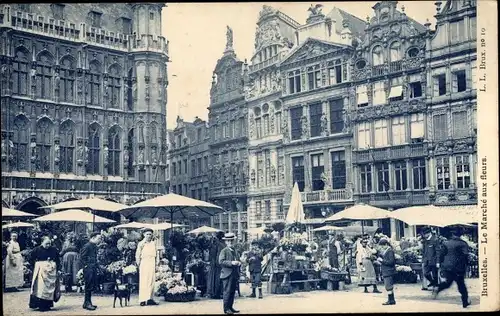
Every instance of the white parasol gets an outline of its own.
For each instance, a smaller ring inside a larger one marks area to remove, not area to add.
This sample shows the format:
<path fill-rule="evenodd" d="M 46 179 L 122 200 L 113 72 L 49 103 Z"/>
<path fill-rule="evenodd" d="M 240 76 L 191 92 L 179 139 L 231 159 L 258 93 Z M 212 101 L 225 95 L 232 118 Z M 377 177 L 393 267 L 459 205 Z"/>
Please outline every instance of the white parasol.
<path fill-rule="evenodd" d="M 2 206 L 1 211 L 2 218 L 12 218 L 31 217 L 37 217 L 38 215 L 21 211 L 13 209 L 7 208 L 3 208 Z"/>
<path fill-rule="evenodd" d="M 220 230 L 212 227 L 206 226 L 202 226 L 188 232 L 188 233 L 193 234 L 214 233 L 222 231 Z"/>
<path fill-rule="evenodd" d="M 313 231 L 339 231 L 343 230 L 343 228 L 335 226 L 327 225 L 325 225 L 325 226 L 313 229 Z"/>
<path fill-rule="evenodd" d="M 166 230 L 175 228 L 180 227 L 184 227 L 187 225 L 173 223 L 167 222 L 162 222 L 164 223 L 152 224 L 148 224 L 148 226 L 147 227 L 152 229 L 155 230 Z"/>
<path fill-rule="evenodd" d="M 389 218 L 390 212 L 386 210 L 369 205 L 360 203 L 347 208 L 346 209 L 335 214 L 324 220 L 326 222 L 336 221 L 345 219 L 354 220 L 361 220 L 359 221 L 368 220 L 372 220 Z M 364 226 L 362 221 L 361 223 L 362 233 L 364 233 Z"/>
<path fill-rule="evenodd" d="M 67 210 L 56 212 L 36 218 L 34 221 L 45 221 L 66 222 L 74 222 L 97 223 L 114 223 L 115 221 L 99 216 L 90 213 L 82 210 L 76 209 Z"/>
<path fill-rule="evenodd" d="M 128 222 L 130 223 L 121 224 L 113 227 L 113 228 L 118 229 L 140 229 L 151 226 L 152 224 L 143 223 L 137 222 Z"/>
<path fill-rule="evenodd" d="M 2 226 L 2 229 L 13 228 L 24 228 L 28 227 L 31 228 L 36 226 L 30 223 L 20 222 L 16 222 L 14 223 L 7 224 Z"/>
<path fill-rule="evenodd" d="M 477 217 L 480 209 L 476 206 L 456 207 L 426 205 L 424 206 L 415 206 L 398 209 L 390 213 L 390 217 L 404 222 L 410 225 L 423 225 L 441 227 L 456 225 L 465 225 L 470 223 L 477 222 Z"/>
<path fill-rule="evenodd" d="M 300 192 L 297 183 L 295 183 L 293 189 L 292 188 L 292 193 L 290 205 L 287 214 L 285 222 L 287 225 L 291 225 L 297 223 L 303 223 L 305 219 L 304 211 Z"/>

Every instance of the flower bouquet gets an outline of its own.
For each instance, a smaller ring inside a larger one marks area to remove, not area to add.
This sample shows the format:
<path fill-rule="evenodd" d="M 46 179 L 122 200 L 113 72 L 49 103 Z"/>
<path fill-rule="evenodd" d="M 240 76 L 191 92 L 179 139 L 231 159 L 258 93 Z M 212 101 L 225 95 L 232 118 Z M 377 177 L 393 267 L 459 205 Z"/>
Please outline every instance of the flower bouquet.
<path fill-rule="evenodd" d="M 123 275 L 125 275 L 136 274 L 137 272 L 137 267 L 134 265 L 129 265 L 125 267 L 122 270 Z"/>
<path fill-rule="evenodd" d="M 155 277 L 156 281 L 155 280 L 154 290 L 157 296 L 164 296 L 166 301 L 177 302 L 184 302 L 191 301 L 195 300 L 196 290 L 192 287 L 188 287 L 185 282 L 185 281 L 179 278 L 175 277 L 169 267 L 164 265 L 159 265 L 157 269 Z"/>
<path fill-rule="evenodd" d="M 126 264 L 124 260 L 119 260 L 113 262 L 106 267 L 106 271 L 114 275 L 121 275 L 123 271 L 123 268 L 125 268 Z"/>
<path fill-rule="evenodd" d="M 410 266 L 406 265 L 396 265 L 396 273 L 394 276 L 394 282 L 397 283 L 416 283 L 417 279 L 417 275 Z"/>

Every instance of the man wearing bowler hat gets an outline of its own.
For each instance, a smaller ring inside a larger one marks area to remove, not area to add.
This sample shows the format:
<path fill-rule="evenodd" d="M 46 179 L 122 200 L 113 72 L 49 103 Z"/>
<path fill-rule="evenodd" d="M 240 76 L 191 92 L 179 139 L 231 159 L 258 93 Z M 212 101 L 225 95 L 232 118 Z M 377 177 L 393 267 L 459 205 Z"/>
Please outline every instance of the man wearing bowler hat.
<path fill-rule="evenodd" d="M 237 288 L 237 282 L 239 282 L 239 271 L 241 263 L 238 259 L 240 256 L 233 247 L 233 242 L 236 236 L 232 233 L 226 233 L 223 239 L 226 243 L 226 247 L 221 252 L 218 259 L 219 264 L 222 268 L 220 278 L 222 280 L 223 294 L 223 309 L 225 314 L 230 314 L 239 313 L 239 311 L 234 309 L 233 306 L 235 296 L 235 292 Z"/>

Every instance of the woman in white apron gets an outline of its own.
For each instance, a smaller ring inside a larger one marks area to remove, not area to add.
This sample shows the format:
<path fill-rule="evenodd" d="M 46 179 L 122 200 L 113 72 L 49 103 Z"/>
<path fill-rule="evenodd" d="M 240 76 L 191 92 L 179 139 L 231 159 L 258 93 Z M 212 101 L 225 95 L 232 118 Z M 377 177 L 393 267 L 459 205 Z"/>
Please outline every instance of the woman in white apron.
<path fill-rule="evenodd" d="M 24 263 L 19 244 L 17 241 L 18 236 L 16 232 L 12 232 L 10 241 L 7 248 L 7 256 L 5 262 L 5 287 L 7 291 L 18 291 L 17 288 L 23 286 L 24 282 Z"/>
<path fill-rule="evenodd" d="M 139 301 L 141 306 L 150 305 L 159 305 L 153 299 L 155 278 L 156 260 L 156 254 L 157 254 L 155 242 L 153 240 L 153 230 L 148 228 L 143 230 L 144 239 L 138 244 L 136 255 L 136 262 L 139 267 Z"/>

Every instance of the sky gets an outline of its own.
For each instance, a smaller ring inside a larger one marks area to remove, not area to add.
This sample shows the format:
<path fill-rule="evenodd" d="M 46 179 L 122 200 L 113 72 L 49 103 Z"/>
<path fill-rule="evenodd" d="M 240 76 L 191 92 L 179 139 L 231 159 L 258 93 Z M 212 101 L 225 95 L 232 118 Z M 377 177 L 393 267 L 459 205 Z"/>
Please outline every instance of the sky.
<path fill-rule="evenodd" d="M 308 9 L 312 3 L 308 2 L 296 2 L 290 3 L 280 2 L 254 3 L 168 3 L 162 14 L 162 33 L 169 41 L 170 61 L 167 65 L 168 76 L 167 129 L 174 129 L 177 115 L 181 116 L 185 121 L 193 121 L 196 116 L 206 120 L 208 116 L 209 94 L 212 78 L 212 74 L 218 59 L 222 57 L 226 42 L 226 24 L 233 29 L 235 52 L 240 60 L 250 59 L 254 52 L 254 46 L 256 25 L 261 8 L 265 4 L 277 9 L 288 15 L 301 24 L 305 24 L 305 20 L 308 16 Z M 398 10 L 405 6 L 405 13 L 423 25 L 428 18 L 434 28 L 435 20 L 434 16 L 436 11 L 434 1 L 398 1 Z M 378 1 L 353 2 L 316 2 L 323 5 L 323 13 L 327 14 L 333 7 L 337 7 L 364 20 L 368 16 L 373 17 L 373 7 Z"/>

